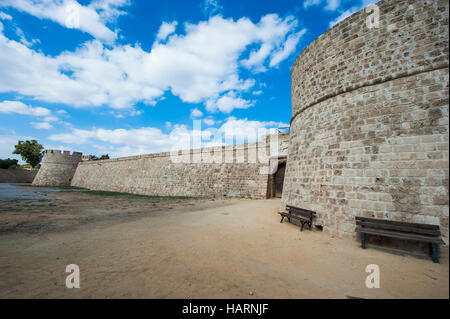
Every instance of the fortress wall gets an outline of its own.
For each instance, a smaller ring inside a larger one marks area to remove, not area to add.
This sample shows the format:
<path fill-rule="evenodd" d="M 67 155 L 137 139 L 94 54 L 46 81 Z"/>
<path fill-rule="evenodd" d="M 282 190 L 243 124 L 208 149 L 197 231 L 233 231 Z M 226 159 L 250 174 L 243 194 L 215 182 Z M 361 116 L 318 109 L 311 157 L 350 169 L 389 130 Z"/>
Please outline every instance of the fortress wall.
<path fill-rule="evenodd" d="M 277 154 L 276 155 L 281 157 L 286 156 L 287 156 L 288 152 L 289 144 L 289 133 L 287 132 L 288 133 L 284 132 L 286 133 L 281 133 L 277 134 L 277 138 L 278 140 L 277 142 L 278 148 L 276 151 Z M 267 137 L 270 138 L 270 136 Z"/>
<path fill-rule="evenodd" d="M 379 28 L 369 29 L 366 24 L 366 19 L 369 15 L 363 10 L 359 11 L 327 31 L 304 49 L 296 60 L 291 71 L 293 112 L 294 116 L 309 107 L 329 98 L 361 87 L 384 82 L 414 74 L 448 67 L 448 0 L 382 0 L 376 4 L 380 10 L 380 21 Z"/>
<path fill-rule="evenodd" d="M 276 134 L 277 138 L 277 143 L 278 149 L 271 149 L 271 171 L 274 173 L 269 175 L 268 183 L 268 187 L 267 198 L 272 198 L 277 196 L 276 179 L 276 174 L 279 169 L 283 170 L 282 165 L 285 165 L 287 157 L 289 145 L 289 131 L 284 133 L 280 133 Z M 275 135 L 268 135 L 267 138 L 268 139 Z M 267 139 L 267 143 L 271 143 L 268 141 Z"/>
<path fill-rule="evenodd" d="M 37 171 L 24 170 L 20 169 L 0 169 L 0 183 L 31 183 L 36 175 Z"/>
<path fill-rule="evenodd" d="M 444 241 L 448 246 L 448 153 L 448 93 L 449 85 L 448 62 L 448 1 L 411 1 L 386 0 L 376 3 L 380 9 L 380 29 L 369 29 L 366 25 L 367 14 L 362 10 L 330 29 L 304 50 L 297 59 L 291 72 L 293 112 L 291 123 L 289 150 L 281 207 L 290 204 L 318 211 L 318 217 L 315 222 L 334 235 L 354 238 L 355 216 L 363 216 L 435 224 L 440 224 Z"/>
<path fill-rule="evenodd" d="M 72 179 L 79 162 L 81 162 L 82 154 L 83 153 L 75 152 L 71 154 L 67 151 L 62 152 L 58 150 L 45 150 L 41 167 L 33 181 L 33 185 L 40 186 L 65 186 L 70 185 Z"/>
<path fill-rule="evenodd" d="M 270 155 L 265 142 L 240 145 L 179 152 L 182 156 L 173 161 L 170 153 L 161 153 L 90 162 L 83 162 L 79 164 L 71 185 L 90 189 L 132 193 L 148 195 L 167 196 L 218 197 L 225 196 L 238 197 L 266 198 L 268 190 L 268 164 L 258 162 L 252 164 L 252 154 L 256 154 L 257 149 L 262 154 Z"/>

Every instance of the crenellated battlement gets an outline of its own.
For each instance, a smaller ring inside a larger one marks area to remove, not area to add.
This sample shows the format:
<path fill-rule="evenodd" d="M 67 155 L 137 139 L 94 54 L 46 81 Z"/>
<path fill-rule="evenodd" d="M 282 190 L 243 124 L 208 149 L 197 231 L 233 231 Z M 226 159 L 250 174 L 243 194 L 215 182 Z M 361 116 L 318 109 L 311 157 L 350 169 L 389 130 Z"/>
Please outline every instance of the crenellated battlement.
<path fill-rule="evenodd" d="M 42 186 L 69 186 L 79 163 L 82 161 L 82 152 L 75 152 L 56 150 L 45 150 L 41 167 L 33 182 L 33 185 Z"/>
<path fill-rule="evenodd" d="M 43 163 L 50 163 L 71 164 L 76 164 L 82 161 L 82 153 L 80 152 L 75 152 L 71 153 L 70 151 L 52 150 L 45 150 L 44 153 Z"/>

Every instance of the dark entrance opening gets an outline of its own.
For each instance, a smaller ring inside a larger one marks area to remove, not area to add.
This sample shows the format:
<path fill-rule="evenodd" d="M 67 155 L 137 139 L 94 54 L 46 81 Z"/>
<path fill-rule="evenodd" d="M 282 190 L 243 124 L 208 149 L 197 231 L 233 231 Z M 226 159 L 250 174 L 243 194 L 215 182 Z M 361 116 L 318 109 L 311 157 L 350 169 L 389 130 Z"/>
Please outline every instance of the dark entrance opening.
<path fill-rule="evenodd" d="M 275 197 L 281 198 L 282 197 L 282 193 L 284 180 L 286 164 L 284 163 L 280 164 L 279 164 L 277 172 L 275 174 Z"/>

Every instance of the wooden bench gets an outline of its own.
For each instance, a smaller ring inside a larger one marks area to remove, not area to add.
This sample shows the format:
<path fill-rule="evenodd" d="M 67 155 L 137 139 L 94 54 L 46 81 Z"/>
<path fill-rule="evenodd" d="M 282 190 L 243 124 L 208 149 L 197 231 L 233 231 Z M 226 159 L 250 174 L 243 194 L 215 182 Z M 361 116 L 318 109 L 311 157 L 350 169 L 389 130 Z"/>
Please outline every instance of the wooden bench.
<path fill-rule="evenodd" d="M 291 222 L 291 218 L 299 220 L 301 224 L 300 227 L 300 231 L 302 231 L 304 227 L 305 223 L 306 224 L 310 225 L 309 226 L 310 231 L 312 227 L 312 220 L 313 218 L 316 214 L 316 212 L 288 205 L 286 205 L 286 208 L 287 212 L 279 212 L 279 213 L 282 217 L 280 223 L 282 223 L 285 217 L 288 218 L 288 221 Z"/>
<path fill-rule="evenodd" d="M 366 234 L 377 235 L 381 236 L 407 240 L 411 240 L 429 243 L 430 249 L 430 254 L 434 262 L 439 262 L 438 253 L 439 243 L 441 243 L 439 225 L 421 224 L 369 218 L 363 217 L 356 217 L 356 232 L 361 233 L 361 245 L 364 250 L 366 246 L 365 240 Z"/>

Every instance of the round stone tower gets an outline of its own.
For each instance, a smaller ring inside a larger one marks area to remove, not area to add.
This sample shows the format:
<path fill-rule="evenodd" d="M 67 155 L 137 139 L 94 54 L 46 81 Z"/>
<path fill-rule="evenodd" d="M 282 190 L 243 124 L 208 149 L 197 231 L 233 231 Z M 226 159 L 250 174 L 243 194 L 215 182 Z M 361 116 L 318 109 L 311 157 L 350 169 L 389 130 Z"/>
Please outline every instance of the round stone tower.
<path fill-rule="evenodd" d="M 82 153 L 76 152 L 72 154 L 68 151 L 52 150 L 45 150 L 41 167 L 33 181 L 33 185 L 40 186 L 70 186 L 71 182 L 76 170 L 78 163 L 82 161 Z"/>
<path fill-rule="evenodd" d="M 318 211 L 316 223 L 332 234 L 343 237 L 355 237 L 355 216 L 362 216 L 440 225 L 443 240 L 448 244 L 449 158 L 448 128 L 449 52 L 449 0 L 422 1 L 410 0 L 382 0 L 368 10 L 361 10 L 328 30 L 302 51 L 291 70 L 293 116 L 291 122 L 289 149 L 281 206 L 292 205 Z"/>

